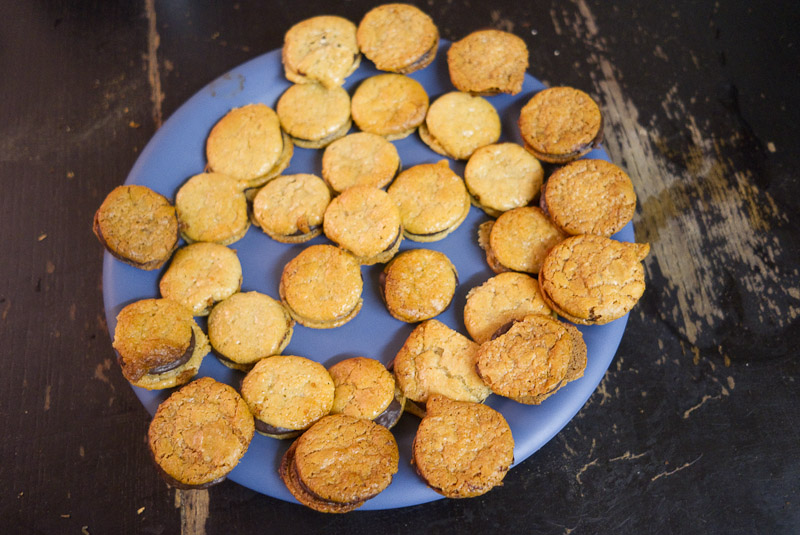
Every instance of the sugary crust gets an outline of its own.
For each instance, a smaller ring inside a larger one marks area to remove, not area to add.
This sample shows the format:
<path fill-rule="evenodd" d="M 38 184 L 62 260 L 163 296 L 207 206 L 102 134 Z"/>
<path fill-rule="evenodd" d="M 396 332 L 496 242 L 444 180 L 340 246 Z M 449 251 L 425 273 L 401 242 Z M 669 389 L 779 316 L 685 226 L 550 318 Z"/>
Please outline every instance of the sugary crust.
<path fill-rule="evenodd" d="M 588 152 L 597 145 L 602 137 L 602 117 L 599 107 L 591 97 L 580 90 L 569 87 L 554 87 L 537 92 L 521 110 L 519 121 L 520 132 L 527 146 L 539 159 L 554 163 L 562 163 L 579 157 Z"/>
<path fill-rule="evenodd" d="M 496 394 L 507 397 L 524 404 L 538 404 L 560 387 L 569 367 L 573 349 L 573 338 L 559 321 L 549 316 L 537 315 L 530 315 L 513 324 L 507 332 L 481 345 L 477 353 L 476 364 L 479 375 Z"/>
<path fill-rule="evenodd" d="M 326 237 L 354 255 L 364 265 L 388 260 L 383 253 L 389 251 L 397 251 L 401 237 L 401 217 L 397 205 L 385 191 L 371 186 L 353 186 L 332 200 L 324 215 L 323 229 Z"/>
<path fill-rule="evenodd" d="M 470 207 L 469 196 L 462 179 L 449 168 L 447 161 L 443 160 L 435 164 L 420 164 L 405 170 L 397 177 L 388 190 L 389 195 L 397 205 L 400 211 L 403 227 L 408 238 L 417 241 L 429 241 L 442 238 L 457 228 L 466 217 Z"/>
<path fill-rule="evenodd" d="M 464 173 L 464 180 L 469 192 L 476 204 L 488 214 L 495 217 L 506 211 L 527 205 L 536 197 L 542 186 L 544 174 L 542 167 L 538 160 L 521 146 L 514 143 L 500 143 L 482 147 L 476 150 L 467 162 Z"/>
<path fill-rule="evenodd" d="M 394 359 L 393 367 L 396 379 L 403 394 L 412 401 L 426 402 L 430 394 L 439 393 L 456 400 L 480 402 L 486 399 L 491 392 L 478 375 L 475 368 L 475 360 L 479 345 L 434 319 L 419 324 L 411 333 Z"/>
<path fill-rule="evenodd" d="M 114 336 L 113 347 L 117 351 L 119 364 L 126 379 L 137 386 L 149 389 L 167 388 L 187 383 L 197 372 L 203 357 L 209 352 L 207 338 L 195 323 L 189 310 L 178 303 L 165 299 L 144 299 L 130 304 L 123 308 L 118 315 Z M 190 351 L 191 355 L 188 362 L 168 372 L 151 374 L 151 371 L 178 361 Z"/>
<path fill-rule="evenodd" d="M 477 94 L 491 95 L 501 93 L 518 94 L 522 89 L 525 72 L 528 66 L 528 50 L 524 41 L 516 35 L 498 30 L 488 29 L 474 32 L 453 43 L 448 50 L 447 57 L 450 78 L 454 86 L 461 91 Z"/>
<path fill-rule="evenodd" d="M 173 394 L 159 406 L 148 430 L 148 442 L 155 461 L 166 474 L 181 483 L 189 485 L 201 485 L 225 476 L 236 466 L 248 447 L 254 433 L 253 417 L 244 401 L 232 387 L 206 377 L 188 384 Z"/>
<path fill-rule="evenodd" d="M 649 244 L 620 242 L 601 236 L 581 235 L 568 238 L 553 248 L 545 259 L 539 278 L 540 288 L 545 299 L 558 314 L 573 322 L 583 324 L 604 324 L 623 316 L 634 306 L 643 293 L 645 287 L 643 261 L 649 252 Z"/>
<path fill-rule="evenodd" d="M 218 173 L 202 173 L 192 177 L 180 187 L 176 195 L 175 203 L 181 234 L 187 242 L 212 242 L 227 245 L 243 238 L 250 225 L 247 209 L 247 201 L 242 187 L 239 181 Z"/>
<path fill-rule="evenodd" d="M 421 84 L 412 78 L 398 74 L 381 74 L 366 79 L 357 88 L 352 98 L 351 111 L 353 119 L 359 129 L 392 139 L 399 139 L 407 136 L 415 130 L 425 119 L 429 104 L 429 97 Z"/>
<path fill-rule="evenodd" d="M 379 360 L 362 357 L 355 357 L 340 361 L 328 369 L 335 386 L 335 395 L 331 413 L 336 414 L 340 413 L 359 418 L 373 420 L 381 414 L 389 405 L 395 397 L 395 381 L 393 376 Z"/>
<path fill-rule="evenodd" d="M 452 498 L 464 498 L 482 495 L 501 483 L 514 459 L 514 440 L 509 426 L 502 414 L 483 404 L 451 400 L 439 395 L 434 395 L 429 399 L 426 416 L 421 421 L 412 445 L 413 461 L 418 473 L 429 486 L 444 496 Z"/>
<path fill-rule="evenodd" d="M 241 393 L 255 418 L 271 426 L 292 430 L 304 430 L 330 412 L 334 398 L 334 383 L 329 373 L 321 364 L 306 358 L 290 355 L 275 355 L 258 361 L 242 380 Z"/>
<path fill-rule="evenodd" d="M 289 262 L 284 268 L 281 278 L 279 288 L 281 299 L 294 319 L 303 325 L 314 328 L 332 328 L 343 324 L 357 315 L 362 303 L 361 294 L 363 286 L 359 263 L 353 255 L 335 246 L 323 244 L 309 246 Z"/>
<path fill-rule="evenodd" d="M 253 200 L 253 218 L 257 225 L 271 238 L 284 243 L 297 243 L 307 241 L 321 233 L 324 214 L 331 198 L 329 189 L 322 179 L 312 174 L 294 174 L 292 175 L 282 175 L 267 183 L 256 195 Z"/>
<path fill-rule="evenodd" d="M 339 193 L 350 187 L 359 185 L 380 188 L 387 186 L 394 178 L 399 171 L 401 164 L 398 152 L 394 145 L 381 136 L 367 132 L 357 132 L 343 137 L 329 144 L 325 149 L 322 160 L 322 177 L 333 190 Z"/>
<path fill-rule="evenodd" d="M 286 156 L 286 149 L 277 114 L 265 104 L 257 103 L 233 109 L 217 122 L 207 138 L 206 151 L 209 169 L 243 181 L 250 188 L 264 183 L 280 160 Z"/>
<path fill-rule="evenodd" d="M 98 239 L 113 256 L 137 268 L 148 270 L 158 269 L 168 260 L 178 244 L 178 222 L 175 209 L 165 197 L 144 186 L 134 185 L 119 186 L 110 192 L 94 215 L 93 230 Z"/>
<path fill-rule="evenodd" d="M 567 236 L 550 221 L 540 208 L 527 206 L 507 211 L 500 216 L 491 229 L 489 240 L 489 245 L 498 263 L 511 270 L 536 274 L 540 271 L 542 263 L 548 251 Z"/>
<path fill-rule="evenodd" d="M 451 158 L 467 160 L 477 148 L 497 142 L 501 132 L 500 118 L 494 107 L 484 98 L 456 91 L 440 96 L 430 106 L 425 121 L 425 135 L 421 130 L 420 134 L 423 141 L 430 145 L 428 135 L 436 142 L 431 148 L 438 152 L 437 148 L 443 149 Z"/>
<path fill-rule="evenodd" d="M 178 302 L 189 308 L 194 316 L 207 316 L 214 304 L 227 298 L 240 290 L 242 282 L 242 269 L 236 252 L 222 245 L 211 243 L 199 242 L 180 248 L 175 254 L 169 266 L 162 276 L 159 286 L 161 296 Z"/>
<path fill-rule="evenodd" d="M 329 88 L 343 85 L 346 77 L 356 70 L 360 61 L 360 56 L 356 36 L 356 26 L 349 20 L 336 16 L 323 15 L 304 20 L 291 27 L 285 35 L 282 56 L 286 77 L 291 81 L 297 83 L 312 83 L 316 81 Z"/>
<path fill-rule="evenodd" d="M 571 235 L 592 234 L 610 237 L 626 225 L 633 217 L 636 205 L 636 196 L 630 178 L 621 168 L 603 160 L 581 159 L 570 163 L 558 169 L 549 177 L 544 190 L 542 203 L 546 203 L 547 214 L 563 231 Z"/>
<path fill-rule="evenodd" d="M 342 414 L 326 416 L 298 438 L 295 452 L 294 465 L 300 480 L 310 493 L 320 499 L 344 504 L 363 501 L 374 497 L 389 485 L 398 468 L 399 454 L 395 438 L 389 430 L 371 421 Z"/>
<path fill-rule="evenodd" d="M 467 295 L 464 311 L 464 322 L 469 335 L 479 344 L 489 340 L 498 329 L 516 320 L 520 320 L 530 314 L 539 314 L 548 315 L 553 313 L 543 299 L 536 279 L 526 274 L 514 272 L 505 272 L 492 277 L 480 286 L 472 288 Z"/>
<path fill-rule="evenodd" d="M 371 10 L 364 16 L 357 29 L 357 39 L 359 48 L 364 55 L 373 62 L 378 70 L 393 72 L 409 73 L 423 68 L 432 62 L 435 56 L 439 39 L 438 29 L 431 18 L 416 7 L 407 4 L 395 3 L 381 5 Z"/>
<path fill-rule="evenodd" d="M 294 323 L 286 310 L 280 302 L 262 293 L 252 291 L 235 294 L 216 305 L 212 310 L 208 319 L 208 334 L 212 347 L 225 358 L 248 369 L 258 360 L 281 353 L 291 339 Z"/>
<path fill-rule="evenodd" d="M 444 253 L 426 249 L 410 249 L 400 254 L 385 266 L 382 292 L 387 309 L 392 316 L 402 321 L 412 323 L 433 318 L 442 312 L 450 305 L 458 282 L 456 268 Z"/>
<path fill-rule="evenodd" d="M 302 147 L 319 148 L 346 134 L 350 126 L 350 97 L 344 89 L 337 86 L 326 88 L 318 84 L 295 84 L 287 89 L 279 98 L 276 109 L 282 127 L 293 139 L 296 144 Z"/>

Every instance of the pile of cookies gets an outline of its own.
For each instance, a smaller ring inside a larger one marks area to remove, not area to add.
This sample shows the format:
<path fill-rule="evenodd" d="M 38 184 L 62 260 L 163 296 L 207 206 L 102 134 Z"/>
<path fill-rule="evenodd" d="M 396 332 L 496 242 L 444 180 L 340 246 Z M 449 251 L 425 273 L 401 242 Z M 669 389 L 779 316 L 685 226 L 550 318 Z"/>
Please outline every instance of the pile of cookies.
<path fill-rule="evenodd" d="M 504 416 L 483 403 L 492 393 L 525 404 L 539 404 L 585 371 L 588 353 L 580 331 L 573 324 L 604 324 L 626 315 L 644 292 L 643 261 L 650 247 L 609 238 L 632 219 L 637 202 L 630 179 L 619 167 L 605 161 L 580 159 L 602 140 L 602 115 L 591 97 L 574 88 L 558 87 L 537 92 L 521 110 L 518 127 L 525 144 L 500 143 L 501 122 L 490 96 L 521 92 L 529 54 L 521 38 L 495 29 L 475 32 L 449 46 L 446 59 L 454 89 L 431 101 L 423 85 L 406 75 L 431 65 L 439 46 L 439 30 L 427 14 L 408 4 L 386 4 L 369 11 L 358 25 L 337 16 L 319 16 L 298 23 L 287 31 L 281 56 L 286 78 L 293 83 L 274 104 L 254 103 L 230 110 L 212 128 L 206 141 L 207 169 L 184 182 L 172 202 L 145 186 L 123 185 L 111 192 L 95 214 L 94 233 L 113 256 L 140 269 L 155 270 L 170 262 L 159 281 L 160 297 L 132 302 L 119 313 L 113 343 L 123 375 L 135 386 L 150 389 L 179 388 L 159 406 L 148 433 L 149 443 L 159 471 L 172 486 L 200 489 L 223 480 L 245 452 L 255 432 L 277 439 L 295 439 L 280 463 L 279 475 L 296 500 L 318 511 L 339 513 L 353 510 L 385 489 L 398 469 L 398 445 L 390 430 L 405 410 L 422 418 L 411 449 L 415 468 L 425 484 L 447 497 L 479 496 L 500 483 L 513 462 L 514 440 Z M 299 325 L 312 329 L 334 329 L 356 318 L 363 304 L 362 265 L 383 264 L 379 291 L 389 315 L 416 326 L 389 365 L 372 358 L 352 357 L 327 368 L 308 356 L 282 355 Z M 473 204 L 490 216 L 476 237 L 495 276 L 468 291 L 463 317 L 468 337 L 434 318 L 450 306 L 459 283 L 457 268 L 444 253 L 417 246 L 399 252 L 404 239 L 423 244 L 446 239 L 466 218 Z M 277 297 L 242 290 L 242 266 L 230 245 L 243 237 L 252 224 L 278 243 L 301 244 L 323 234 L 329 242 L 307 246 L 283 266 Z M 392 142 L 416 133 L 434 153 L 467 163 L 461 178 L 444 158 L 403 169 L 401 156 Z M 221 363 L 244 374 L 239 390 L 206 377 L 194 381 L 202 361 L 211 351 Z M 322 150 L 320 174 L 286 174 L 296 147 Z M 364 79 L 351 95 L 341 85 L 360 66 L 362 55 L 384 73 Z M 540 161 L 559 165 L 547 178 Z M 194 319 L 208 316 L 206 333 Z"/>

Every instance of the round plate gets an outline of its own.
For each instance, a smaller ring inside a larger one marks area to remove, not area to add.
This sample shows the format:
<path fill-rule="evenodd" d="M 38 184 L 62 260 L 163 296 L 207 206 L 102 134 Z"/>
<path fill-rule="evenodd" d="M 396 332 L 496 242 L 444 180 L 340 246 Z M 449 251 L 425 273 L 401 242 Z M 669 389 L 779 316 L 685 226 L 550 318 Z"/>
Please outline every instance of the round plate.
<path fill-rule="evenodd" d="M 147 144 L 127 178 L 126 184 L 143 184 L 173 200 L 177 189 L 190 177 L 203 171 L 206 164 L 204 146 L 211 127 L 232 108 L 260 101 L 275 109 L 278 98 L 290 84 L 284 77 L 280 50 L 275 50 L 243 64 L 209 84 L 180 107 Z M 599 384 L 618 347 L 628 316 L 603 326 L 581 327 L 588 349 L 588 362 L 584 377 L 565 386 L 539 406 L 526 406 L 492 394 L 486 403 L 501 412 L 510 424 L 515 442 L 515 461 L 519 464 L 540 448 L 572 419 Z M 338 329 L 316 330 L 296 325 L 291 342 L 283 353 L 303 356 L 317 361 L 328 367 L 347 357 L 364 356 L 390 363 L 414 326 L 393 319 L 385 309 L 378 291 L 378 277 L 383 265 L 362 266 L 364 306 L 356 318 Z M 457 267 L 460 283 L 450 308 L 436 318 L 465 335 L 462 313 L 468 291 L 493 276 L 477 243 L 477 227 L 489 217 L 473 206 L 465 222 L 443 241 L 423 244 L 404 240 L 400 250 L 423 247 L 443 251 Z M 251 227 L 243 239 L 229 246 L 237 251 L 243 268 L 243 291 L 257 290 L 278 299 L 278 282 L 284 265 L 308 245 L 327 242 L 323 235 L 305 244 L 289 245 L 273 241 L 256 227 Z M 360 509 L 388 509 L 423 503 L 442 498 L 422 482 L 410 462 L 411 444 L 419 421 L 416 417 L 406 413 L 393 431 L 400 450 L 400 468 L 390 486 Z M 279 461 L 290 443 L 256 434 L 245 456 L 229 476 L 231 480 L 264 494 L 288 501 L 295 501 L 278 476 Z M 113 337 L 117 315 L 124 306 L 136 300 L 159 296 L 158 282 L 163 271 L 143 271 L 122 263 L 106 252 L 103 269 L 104 304 L 109 331 Z M 488 98 L 502 118 L 503 140 L 521 143 L 517 125 L 520 108 L 545 85 L 527 74 L 522 92 L 515 96 L 501 95 Z M 444 54 L 449 43 L 443 42 L 433 65 L 410 75 L 425 87 L 431 99 L 452 90 Z M 404 167 L 443 160 L 413 135 L 395 142 Z M 322 150 L 296 149 L 286 174 L 303 173 L 321 174 Z M 226 368 L 209 354 L 200 370 L 200 376 L 210 376 L 238 388 L 243 374 Z M 147 391 L 133 386 L 137 396 L 151 415 L 171 391 Z M 366 59 L 344 86 L 351 94 L 360 80 L 379 73 Z M 630 223 L 614 237 L 623 241 L 633 241 L 633 228 Z M 452 169 L 463 177 L 464 162 L 449 161 Z M 586 157 L 609 160 L 605 152 L 599 148 Z"/>

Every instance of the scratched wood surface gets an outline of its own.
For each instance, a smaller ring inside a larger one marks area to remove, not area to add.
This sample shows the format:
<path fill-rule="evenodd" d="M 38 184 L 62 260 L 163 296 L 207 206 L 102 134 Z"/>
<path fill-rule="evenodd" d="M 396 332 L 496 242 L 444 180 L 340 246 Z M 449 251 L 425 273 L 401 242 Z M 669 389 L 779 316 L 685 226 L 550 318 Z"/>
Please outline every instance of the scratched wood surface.
<path fill-rule="evenodd" d="M 226 482 L 207 491 L 174 491 L 161 482 L 149 461 L 144 437 L 150 419 L 117 369 L 104 319 L 101 280 L 102 251 L 91 232 L 91 217 L 107 193 L 122 181 L 149 138 L 180 104 L 214 78 L 252 57 L 281 46 L 284 30 L 299 20 L 327 11 L 358 21 L 375 1 L 186 3 L 139 0 L 135 2 L 3 2 L 0 6 L 0 68 L 3 99 L 0 105 L 0 345 L 4 366 L 0 378 L 0 533 L 84 533 L 211 534 L 236 532 L 458 533 L 505 528 L 514 533 L 796 533 L 800 526 L 800 393 L 797 344 L 800 339 L 800 281 L 798 107 L 800 60 L 798 3 L 591 0 L 508 2 L 418 2 L 451 41 L 486 25 L 514 32 L 527 40 L 533 74 L 546 83 L 579 86 L 597 98 L 606 116 L 606 150 L 632 177 L 640 201 L 635 220 L 637 241 L 649 241 L 653 250 L 645 262 L 648 288 L 631 317 L 621 346 L 601 385 L 573 421 L 540 451 L 510 472 L 503 486 L 478 499 L 436 502 L 406 509 L 325 516 Z"/>

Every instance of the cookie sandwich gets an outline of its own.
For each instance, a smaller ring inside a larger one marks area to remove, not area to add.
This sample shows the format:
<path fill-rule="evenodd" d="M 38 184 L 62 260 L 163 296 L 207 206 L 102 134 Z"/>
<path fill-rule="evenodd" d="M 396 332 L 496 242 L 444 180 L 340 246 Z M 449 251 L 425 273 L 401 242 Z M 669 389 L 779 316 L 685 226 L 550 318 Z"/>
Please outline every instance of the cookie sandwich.
<path fill-rule="evenodd" d="M 322 159 L 322 177 L 331 189 L 337 193 L 341 193 L 348 188 L 354 186 L 371 186 L 377 188 L 383 188 L 390 184 L 401 169 L 401 162 L 397 149 L 383 136 L 367 132 L 356 132 L 345 136 L 333 142 L 325 148 Z"/>
<path fill-rule="evenodd" d="M 406 74 L 425 68 L 434 60 L 438 47 L 439 37 L 438 29 L 430 16 L 414 6 L 400 3 L 379 5 L 366 13 L 357 28 L 357 40 L 359 48 L 364 55 L 373 62 L 378 70 Z"/>
<path fill-rule="evenodd" d="M 181 235 L 188 243 L 201 242 L 211 242 L 228 245 L 242 238 L 250 227 L 250 220 L 248 216 L 247 201 L 242 185 L 236 180 L 218 173 L 201 173 L 192 177 L 180 187 L 175 198 L 175 203 Z"/>
<path fill-rule="evenodd" d="M 351 103 L 351 112 L 353 120 L 361 131 L 369 132 L 383 136 L 390 140 L 402 139 L 414 132 L 424 120 L 429 107 L 429 97 L 421 84 L 412 78 L 398 74 L 381 74 L 366 79 L 360 84 L 353 95 Z"/>
<path fill-rule="evenodd" d="M 435 152 L 453 159 L 466 160 L 480 147 L 497 142 L 501 132 L 501 125 L 498 113 L 488 100 L 462 92 L 454 91 L 440 96 L 430 106 L 425 120 L 419 127 L 420 139 Z"/>
<path fill-rule="evenodd" d="M 276 108 L 282 129 L 291 137 L 293 143 L 304 148 L 322 148 L 346 134 L 351 127 L 350 98 L 346 90 L 338 86 L 327 88 L 319 84 L 295 84 L 287 89 L 279 98 Z"/>
<path fill-rule="evenodd" d="M 528 64 L 528 50 L 526 44 L 520 37 L 508 32 L 492 29 L 486 29 L 473 32 L 460 40 L 453 42 L 447 52 L 447 60 L 450 78 L 454 86 L 460 91 L 486 96 L 504 93 L 515 95 L 521 91 Z"/>
<path fill-rule="evenodd" d="M 331 410 L 332 414 L 344 414 L 373 421 L 387 428 L 393 427 L 399 419 L 404 409 L 405 399 L 397 388 L 394 377 L 379 360 L 363 357 L 352 357 L 338 362 L 328 369 L 335 386 L 334 402 Z"/>
<path fill-rule="evenodd" d="M 252 207 L 252 217 L 257 226 L 273 239 L 283 243 L 300 243 L 308 241 L 321 234 L 323 217 L 331 197 L 329 189 L 323 180 L 316 175 L 301 173 L 303 174 L 280 175 L 263 187 L 254 195 Z"/>
<path fill-rule="evenodd" d="M 412 323 L 431 319 L 446 310 L 453 298 L 458 282 L 458 275 L 455 267 L 443 252 L 426 249 L 409 249 L 394 257 L 384 268 L 380 278 L 380 286 L 381 294 L 387 309 L 392 316 L 401 321 Z"/>
<path fill-rule="evenodd" d="M 347 77 L 355 71 L 360 63 L 360 55 L 356 38 L 356 26 L 350 20 L 336 16 L 324 15 L 310 18 L 297 23 L 286 32 L 282 52 L 282 61 L 287 79 L 295 83 L 319 83 L 328 88 L 342 85 Z"/>

